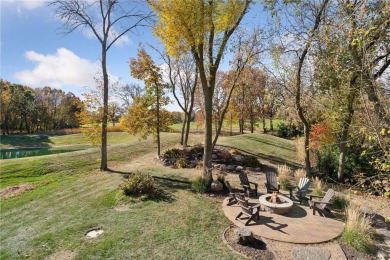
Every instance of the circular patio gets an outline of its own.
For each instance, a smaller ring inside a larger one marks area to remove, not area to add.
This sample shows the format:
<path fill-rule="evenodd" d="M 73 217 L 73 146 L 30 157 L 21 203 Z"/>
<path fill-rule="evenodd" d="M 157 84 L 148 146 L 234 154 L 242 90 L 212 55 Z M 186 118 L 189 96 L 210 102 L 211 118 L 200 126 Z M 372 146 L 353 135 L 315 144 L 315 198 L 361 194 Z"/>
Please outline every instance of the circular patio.
<path fill-rule="evenodd" d="M 337 237 L 342 233 L 344 225 L 342 221 L 317 215 L 313 215 L 312 210 L 307 206 L 301 205 L 294 203 L 290 212 L 284 215 L 274 214 L 260 210 L 260 220 L 255 222 L 251 221 L 248 226 L 244 226 L 241 222 L 235 220 L 236 216 L 240 213 L 241 209 L 236 203 L 230 206 L 227 205 L 228 199 L 226 198 L 223 202 L 223 210 L 225 214 L 236 226 L 245 228 L 253 232 L 253 234 L 266 238 L 279 241 L 302 244 L 311 244 L 329 241 Z M 258 204 L 259 200 L 254 198 L 249 199 L 250 205 Z"/>

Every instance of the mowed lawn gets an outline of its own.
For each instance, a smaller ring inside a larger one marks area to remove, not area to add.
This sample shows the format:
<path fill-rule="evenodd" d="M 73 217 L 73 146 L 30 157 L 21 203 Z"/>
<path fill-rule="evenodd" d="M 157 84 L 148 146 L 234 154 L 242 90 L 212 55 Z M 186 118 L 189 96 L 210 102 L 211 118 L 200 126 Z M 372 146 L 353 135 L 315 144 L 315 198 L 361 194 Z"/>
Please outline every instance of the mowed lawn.
<path fill-rule="evenodd" d="M 1 200 L 0 259 L 43 259 L 48 256 L 56 258 L 63 256 L 72 256 L 78 259 L 241 259 L 241 257 L 231 252 L 222 241 L 221 237 L 224 229 L 229 227 L 229 221 L 223 214 L 220 201 L 212 197 L 194 193 L 191 189 L 190 181 L 198 175 L 199 169 L 171 169 L 154 162 L 156 146 L 152 139 L 140 141 L 135 138 L 115 133 L 117 142 L 111 142 L 109 149 L 109 167 L 111 172 L 99 172 L 100 153 L 98 148 L 55 155 L 19 159 L 3 160 L 0 165 L 1 189 L 30 182 L 34 188 L 17 196 Z M 136 202 L 123 196 L 119 187 L 128 173 L 137 170 L 151 174 L 166 193 L 164 197 L 154 200 Z M 265 143 L 293 161 L 293 145 L 280 139 L 280 144 L 271 136 L 255 134 L 231 137 L 221 137 L 221 143 L 254 154 L 265 153 L 260 143 Z M 163 149 L 178 146 L 179 133 L 163 133 L 162 138 Z M 93 239 L 84 238 L 89 229 L 98 228 L 105 230 L 102 235 Z M 203 140 L 203 135 L 191 135 L 190 142 L 195 145 Z M 58 140 L 52 143 L 66 142 Z"/>

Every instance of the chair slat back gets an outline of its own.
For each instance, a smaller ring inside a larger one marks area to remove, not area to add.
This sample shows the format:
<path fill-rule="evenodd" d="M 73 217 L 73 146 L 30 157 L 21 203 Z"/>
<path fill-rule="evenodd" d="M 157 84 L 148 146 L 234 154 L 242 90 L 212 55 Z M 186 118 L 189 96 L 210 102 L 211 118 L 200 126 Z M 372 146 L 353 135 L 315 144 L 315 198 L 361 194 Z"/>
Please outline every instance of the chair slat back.
<path fill-rule="evenodd" d="M 277 188 L 278 186 L 277 181 L 277 177 L 275 173 L 273 172 L 266 172 L 266 174 L 267 186 L 270 187 Z"/>
<path fill-rule="evenodd" d="M 328 203 L 329 203 L 329 202 L 334 195 L 335 193 L 333 189 L 328 189 L 328 190 L 323 198 L 321 202 Z M 318 207 L 322 209 L 324 209 L 326 206 L 326 204 L 319 204 L 319 206 Z"/>
<path fill-rule="evenodd" d="M 248 185 L 249 185 L 249 181 L 246 173 L 244 172 L 240 172 L 239 175 L 239 177 L 241 184 Z"/>
<path fill-rule="evenodd" d="M 241 208 L 243 213 L 250 215 L 251 215 L 251 210 L 250 212 L 248 200 L 246 200 L 244 196 L 237 194 L 236 197 L 237 201 Z"/>
<path fill-rule="evenodd" d="M 310 179 L 309 179 L 305 177 L 301 178 L 300 178 L 298 186 L 299 191 L 304 192 L 306 192 L 308 190 L 310 183 Z"/>

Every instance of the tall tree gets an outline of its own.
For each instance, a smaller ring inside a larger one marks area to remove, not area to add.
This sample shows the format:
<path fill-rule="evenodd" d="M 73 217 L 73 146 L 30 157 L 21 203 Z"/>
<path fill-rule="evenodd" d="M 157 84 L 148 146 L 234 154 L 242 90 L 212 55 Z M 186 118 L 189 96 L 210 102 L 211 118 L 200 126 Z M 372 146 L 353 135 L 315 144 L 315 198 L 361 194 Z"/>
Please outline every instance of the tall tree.
<path fill-rule="evenodd" d="M 284 26 L 285 31 L 294 41 L 290 40 L 291 44 L 283 49 L 287 53 L 294 53 L 293 62 L 294 66 L 293 87 L 293 93 L 295 101 L 295 107 L 298 115 L 304 127 L 305 166 L 306 174 L 311 177 L 311 165 L 309 153 L 310 127 L 310 123 L 305 112 L 302 102 L 303 82 L 302 75 L 307 63 L 307 57 L 320 27 L 324 19 L 325 13 L 329 0 L 322 0 L 320 1 L 294 1 L 282 3 L 282 8 L 281 10 L 285 16 L 284 20 L 288 22 Z M 288 40 L 285 34 L 280 39 L 284 46 L 286 41 Z M 301 10 L 298 12 L 293 12 L 293 10 Z M 281 48 L 280 44 L 277 48 Z"/>
<path fill-rule="evenodd" d="M 63 29 L 63 34 L 69 34 L 79 28 L 86 28 L 90 30 L 99 42 L 101 46 L 101 65 L 103 80 L 103 109 L 101 139 L 101 161 L 100 170 L 104 171 L 108 169 L 107 162 L 107 133 L 108 111 L 108 96 L 109 80 L 107 68 L 107 53 L 112 46 L 123 36 L 127 33 L 142 25 L 150 17 L 150 13 L 144 13 L 141 9 L 136 6 L 136 1 L 129 2 L 117 0 L 100 0 L 96 1 L 80 0 L 51 0 L 50 4 L 54 9 L 55 14 L 60 20 L 64 22 Z"/>
<path fill-rule="evenodd" d="M 179 106 L 184 114 L 184 119 L 182 123 L 181 139 L 180 144 L 184 147 L 188 146 L 188 140 L 191 121 L 193 120 L 194 114 L 194 102 L 195 92 L 198 86 L 198 71 L 194 61 L 192 58 L 190 53 L 183 54 L 176 58 L 171 57 L 167 53 L 163 53 L 155 49 L 160 55 L 168 67 L 167 72 L 169 80 L 169 85 L 173 95 Z"/>
<path fill-rule="evenodd" d="M 133 77 L 144 81 L 146 89 L 146 93 L 143 98 L 145 102 L 139 102 L 138 107 L 149 107 L 155 111 L 154 115 L 156 119 L 155 127 L 155 131 L 157 144 L 157 153 L 160 157 L 160 137 L 161 117 L 160 108 L 168 103 L 168 99 L 164 95 L 164 89 L 166 86 L 163 82 L 162 77 L 161 70 L 159 66 L 155 65 L 152 59 L 146 52 L 144 48 L 140 48 L 138 52 L 138 59 L 130 59 L 130 66 L 131 74 Z"/>
<path fill-rule="evenodd" d="M 385 102 L 381 101 L 378 81 L 384 74 L 390 64 L 390 41 L 388 36 L 390 28 L 390 10 L 387 1 L 374 1 L 356 0 L 354 1 L 346 0 L 335 4 L 332 22 L 322 30 L 321 36 L 326 44 L 320 46 L 318 58 L 317 75 L 322 86 L 332 98 L 332 112 L 337 108 L 340 112 L 331 117 L 338 120 L 339 140 L 338 180 L 343 178 L 348 150 L 348 145 L 351 126 L 354 122 L 355 114 L 364 109 L 369 117 L 366 118 L 365 123 L 373 123 L 372 116 L 376 116 L 378 123 L 372 128 L 376 133 L 379 143 L 381 138 L 380 132 L 382 128 L 388 127 L 390 121 L 389 114 L 384 107 Z M 369 113 L 365 101 L 366 97 L 371 103 L 373 113 Z"/>
<path fill-rule="evenodd" d="M 223 1 L 211 0 L 207 1 L 191 0 L 176 1 L 166 0 L 148 0 L 148 2 L 155 12 L 157 16 L 157 23 L 154 28 L 154 32 L 164 44 L 168 54 L 175 56 L 186 51 L 190 51 L 197 66 L 204 96 L 205 130 L 203 165 L 203 177 L 208 180 L 212 180 L 211 167 L 211 161 L 213 147 L 212 136 L 212 102 L 215 86 L 216 74 L 218 70 L 229 39 L 237 28 L 249 7 L 251 0 L 240 1 L 232 0 Z"/>

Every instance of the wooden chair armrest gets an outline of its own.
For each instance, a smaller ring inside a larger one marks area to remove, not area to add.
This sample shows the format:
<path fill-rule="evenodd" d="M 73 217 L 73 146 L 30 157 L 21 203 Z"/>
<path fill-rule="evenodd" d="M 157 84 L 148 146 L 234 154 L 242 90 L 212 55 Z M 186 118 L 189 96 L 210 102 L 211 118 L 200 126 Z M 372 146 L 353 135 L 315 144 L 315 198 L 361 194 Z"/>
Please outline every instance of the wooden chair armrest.
<path fill-rule="evenodd" d="M 327 202 L 324 202 L 318 201 L 313 200 L 312 203 L 313 201 L 314 205 L 319 204 L 323 204 L 327 205 L 331 203 Z"/>
<path fill-rule="evenodd" d="M 244 184 L 240 184 L 244 187 L 249 188 L 251 186 Z"/>
<path fill-rule="evenodd" d="M 312 195 L 308 195 L 310 196 L 310 200 L 311 200 L 314 198 L 312 197 L 321 198 L 324 196 Z"/>
<path fill-rule="evenodd" d="M 255 185 L 257 188 L 258 184 L 253 182 L 252 182 L 248 182 L 251 184 Z"/>
<path fill-rule="evenodd" d="M 250 208 L 260 208 L 261 206 L 261 204 L 257 204 L 250 206 Z"/>
<path fill-rule="evenodd" d="M 287 186 L 287 188 L 291 191 L 296 188 L 298 187 L 296 186 Z M 298 189 L 299 191 L 299 188 Z"/>

